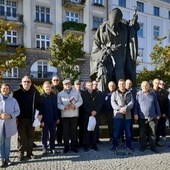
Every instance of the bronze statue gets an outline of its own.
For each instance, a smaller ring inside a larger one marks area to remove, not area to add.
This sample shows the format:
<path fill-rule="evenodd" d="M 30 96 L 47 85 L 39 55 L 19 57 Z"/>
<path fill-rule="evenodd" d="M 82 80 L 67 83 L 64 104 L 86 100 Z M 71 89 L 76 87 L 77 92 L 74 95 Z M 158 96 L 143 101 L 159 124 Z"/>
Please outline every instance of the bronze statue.
<path fill-rule="evenodd" d="M 99 90 L 103 91 L 107 90 L 108 82 L 113 81 L 117 83 L 119 79 L 131 79 L 134 85 L 135 84 L 136 74 L 136 59 L 138 50 L 137 37 L 137 32 L 139 29 L 139 25 L 137 21 L 138 18 L 136 12 L 136 10 L 132 20 L 128 21 L 122 19 L 123 15 L 119 8 L 114 8 L 109 15 L 109 21 L 104 22 L 98 29 L 94 37 L 93 47 L 90 62 L 90 76 L 92 80 L 98 80 Z"/>

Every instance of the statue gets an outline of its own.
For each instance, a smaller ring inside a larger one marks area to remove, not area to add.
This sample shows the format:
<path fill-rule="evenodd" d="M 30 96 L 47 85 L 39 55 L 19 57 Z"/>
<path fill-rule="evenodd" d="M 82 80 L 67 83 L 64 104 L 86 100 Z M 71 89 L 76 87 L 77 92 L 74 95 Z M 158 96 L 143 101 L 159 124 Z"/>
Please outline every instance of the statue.
<path fill-rule="evenodd" d="M 109 20 L 100 25 L 94 37 L 93 47 L 91 56 L 90 61 L 90 74 L 91 80 L 96 80 L 98 83 L 99 90 L 103 91 L 107 91 L 107 86 L 110 81 L 117 83 L 119 79 L 130 79 L 135 85 L 136 75 L 136 59 L 138 50 L 137 37 L 137 32 L 139 29 L 139 25 L 137 21 L 138 18 L 136 12 L 135 8 L 135 13 L 131 21 L 127 21 L 121 18 L 124 16 L 119 8 L 114 8 L 109 15 Z"/>

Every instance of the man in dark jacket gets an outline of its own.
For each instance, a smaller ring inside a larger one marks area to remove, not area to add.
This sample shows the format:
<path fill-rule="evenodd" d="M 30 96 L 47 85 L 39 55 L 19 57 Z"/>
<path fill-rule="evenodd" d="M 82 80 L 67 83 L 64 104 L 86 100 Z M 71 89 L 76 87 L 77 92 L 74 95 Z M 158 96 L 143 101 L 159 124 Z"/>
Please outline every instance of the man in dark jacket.
<path fill-rule="evenodd" d="M 58 108 L 58 114 L 60 121 L 57 125 L 57 142 L 59 146 L 64 145 L 62 144 L 63 132 L 62 123 L 61 116 L 61 112 Z M 53 76 L 52 79 L 52 85 L 51 83 L 52 91 L 55 95 L 56 93 L 56 97 L 58 93 L 63 90 L 62 86 L 60 86 L 60 78 L 56 75 L 57 76 Z"/>
<path fill-rule="evenodd" d="M 158 101 L 160 107 L 161 115 L 160 120 L 159 118 L 156 132 L 156 142 L 157 146 L 161 146 L 160 147 L 163 145 L 160 143 L 160 135 L 163 137 L 161 138 L 166 140 L 166 127 L 165 122 L 166 124 L 166 119 L 168 112 L 168 94 L 167 90 L 166 90 L 162 88 L 160 88 L 163 82 L 156 78 L 156 79 L 153 80 L 153 90 L 155 91 Z"/>
<path fill-rule="evenodd" d="M 99 121 L 99 114 L 101 110 L 102 105 L 102 101 L 100 97 L 100 95 L 98 95 L 97 91 L 93 90 L 92 83 L 93 82 L 86 82 L 86 91 L 82 93 L 83 103 L 82 108 L 83 106 L 84 118 L 84 151 L 87 152 L 89 150 L 90 144 L 95 151 L 99 150 L 99 148 L 97 146 L 97 132 Z M 94 131 L 88 131 L 87 129 L 89 118 L 90 116 L 94 116 L 96 119 L 96 125 Z"/>
<path fill-rule="evenodd" d="M 111 105 L 111 96 L 116 89 L 116 86 L 114 82 L 112 81 L 110 81 L 108 85 L 109 92 L 108 90 L 108 92 L 104 92 L 104 102 L 102 110 L 106 118 L 106 119 L 108 126 L 109 135 L 110 139 L 109 144 L 113 144 L 113 109 Z"/>
<path fill-rule="evenodd" d="M 34 159 L 35 157 L 32 152 L 33 150 L 33 145 L 34 129 L 35 129 L 32 125 L 34 119 L 35 111 L 37 108 L 39 111 L 39 107 L 40 97 L 38 92 L 32 84 L 31 80 L 29 76 L 24 76 L 22 79 L 20 87 L 18 90 L 14 91 L 13 97 L 17 100 L 21 111 L 19 116 L 18 117 L 17 127 L 18 129 L 18 146 L 19 150 L 18 159 L 20 161 L 24 160 L 23 159 L 25 149 L 27 152 L 27 157 L 30 159 Z"/>
<path fill-rule="evenodd" d="M 43 83 L 43 87 L 44 93 L 41 95 L 42 99 L 42 103 L 41 108 L 42 106 L 42 114 L 41 125 L 43 128 L 42 140 L 43 148 L 43 155 L 46 155 L 47 153 L 47 141 L 48 135 L 50 132 L 50 150 L 52 154 L 55 154 L 55 144 L 56 128 L 56 124 L 60 123 L 59 122 L 58 116 L 57 99 L 55 94 L 51 92 L 51 86 L 50 82 L 46 81 Z"/>

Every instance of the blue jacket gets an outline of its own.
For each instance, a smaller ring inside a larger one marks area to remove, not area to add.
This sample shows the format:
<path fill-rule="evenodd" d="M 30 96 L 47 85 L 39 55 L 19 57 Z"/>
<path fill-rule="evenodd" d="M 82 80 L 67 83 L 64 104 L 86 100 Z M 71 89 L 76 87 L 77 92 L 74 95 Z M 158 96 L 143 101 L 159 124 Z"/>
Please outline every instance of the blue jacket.
<path fill-rule="evenodd" d="M 104 101 L 102 109 L 102 112 L 105 114 L 112 114 L 113 116 L 113 109 L 111 105 L 111 97 L 112 93 L 108 92 L 104 92 L 106 93 L 103 93 Z"/>
<path fill-rule="evenodd" d="M 146 94 L 141 91 L 140 90 L 137 94 L 135 105 L 134 111 L 134 115 L 138 115 L 140 119 L 151 119 L 156 118 L 156 117 L 161 115 L 160 110 L 159 104 L 156 96 L 155 92 L 154 92 L 150 90 L 148 94 Z"/>
<path fill-rule="evenodd" d="M 52 123 L 50 122 L 56 121 L 58 120 L 58 116 L 57 101 L 57 96 L 53 93 L 51 91 L 50 95 L 48 95 L 45 93 L 44 93 L 40 96 L 42 97 L 41 110 L 42 114 L 42 118 L 41 122 L 48 123 Z"/>

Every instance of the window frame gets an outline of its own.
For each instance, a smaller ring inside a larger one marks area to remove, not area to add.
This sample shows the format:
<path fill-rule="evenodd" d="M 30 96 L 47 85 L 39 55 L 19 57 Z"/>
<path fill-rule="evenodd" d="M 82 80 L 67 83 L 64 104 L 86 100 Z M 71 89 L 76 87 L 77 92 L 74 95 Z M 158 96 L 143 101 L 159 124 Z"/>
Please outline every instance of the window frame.
<path fill-rule="evenodd" d="M 13 44 L 17 45 L 18 43 L 18 35 L 16 30 L 7 30 L 9 31 L 5 31 L 4 38 L 5 41 L 8 41 L 8 44 Z M 11 34 L 10 35 L 8 34 L 10 31 Z M 16 39 L 16 42 L 14 42 L 14 39 Z M 9 37 L 11 39 L 9 42 Z M 13 34 L 16 33 L 16 35 Z"/>
<path fill-rule="evenodd" d="M 126 0 L 119 0 L 118 3 L 119 6 L 127 8 L 126 7 Z"/>
<path fill-rule="evenodd" d="M 1 0 L 0 3 L 0 8 L 2 11 L 1 10 L 1 15 L 4 16 L 16 18 L 17 16 L 17 1 L 5 0 Z"/>
<path fill-rule="evenodd" d="M 66 11 L 66 21 L 72 21 L 78 23 L 79 23 L 79 13 L 72 12 L 68 11 Z M 76 17 L 77 14 L 78 17 Z M 68 14 L 70 15 L 67 15 Z"/>
<path fill-rule="evenodd" d="M 140 28 L 137 33 L 138 37 L 144 37 L 144 23 L 139 23 Z M 141 35 L 140 33 L 141 31 Z"/>
<path fill-rule="evenodd" d="M 139 1 L 137 1 L 138 11 L 140 12 L 144 12 L 144 3 Z"/>
<path fill-rule="evenodd" d="M 160 8 L 155 6 L 153 8 L 153 15 L 156 16 L 160 16 Z"/>
<path fill-rule="evenodd" d="M 160 33 L 160 27 L 159 26 L 155 26 L 154 24 L 153 29 L 153 37 L 155 40 L 155 37 L 159 37 Z"/>
<path fill-rule="evenodd" d="M 48 35 L 43 35 L 37 34 L 35 35 L 36 43 L 36 48 L 40 49 L 44 49 L 44 50 L 48 48 L 50 46 L 50 36 Z M 38 47 L 37 43 L 38 44 L 39 41 L 39 47 Z M 39 37 L 40 38 L 37 37 L 38 35 Z M 44 42 L 44 47 L 43 45 Z M 49 46 L 48 45 L 49 42 Z"/>
<path fill-rule="evenodd" d="M 35 21 L 45 23 L 50 23 L 50 7 L 38 6 L 37 4 L 35 7 Z"/>
<path fill-rule="evenodd" d="M 93 27 L 92 29 L 98 29 L 99 27 L 103 22 L 103 18 L 99 17 L 93 16 L 92 20 L 93 24 L 92 23 Z M 101 18 L 101 22 L 98 21 L 94 22 L 94 19 L 99 19 L 100 20 Z"/>

